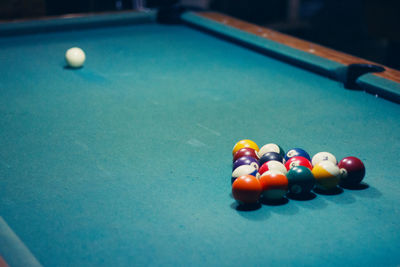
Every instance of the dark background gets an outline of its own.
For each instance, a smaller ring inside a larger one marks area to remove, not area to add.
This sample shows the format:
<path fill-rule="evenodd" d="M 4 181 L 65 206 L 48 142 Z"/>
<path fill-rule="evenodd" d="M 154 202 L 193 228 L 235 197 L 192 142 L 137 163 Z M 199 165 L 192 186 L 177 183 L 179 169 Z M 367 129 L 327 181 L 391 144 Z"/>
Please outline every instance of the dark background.
<path fill-rule="evenodd" d="M 190 0 L 181 0 L 182 2 L 209 8 L 251 22 L 258 24 L 314 42 L 395 68 L 400 70 L 400 0 Z M 22 19 L 46 16 L 55 16 L 64 14 L 102 12 L 132 9 L 135 5 L 135 1 L 131 0 L 0 0 L 0 20 Z M 178 2 L 177 0 L 146 0 L 146 7 L 151 8 Z"/>

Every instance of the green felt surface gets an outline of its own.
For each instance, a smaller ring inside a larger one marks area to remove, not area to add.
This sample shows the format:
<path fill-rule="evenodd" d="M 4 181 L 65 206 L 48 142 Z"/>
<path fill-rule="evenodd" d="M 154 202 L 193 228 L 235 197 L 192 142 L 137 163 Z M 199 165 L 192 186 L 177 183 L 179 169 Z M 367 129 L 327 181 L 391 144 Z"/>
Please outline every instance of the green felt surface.
<path fill-rule="evenodd" d="M 257 53 L 184 26 L 168 26 L 149 24 L 0 38 L 0 214 L 43 266 L 190 265 L 217 266 L 270 265 L 322 265 L 395 266 L 400 263 L 399 208 L 399 189 L 400 112 L 398 105 L 362 92 L 345 90 L 340 83 Z M 260 143 L 278 142 L 283 148 L 302 147 L 312 154 L 328 150 L 340 158 L 349 155 L 359 156 L 364 162 L 367 170 L 365 181 L 370 187 L 364 190 L 346 190 L 340 195 L 320 195 L 309 201 L 291 201 L 281 206 L 264 206 L 252 212 L 237 211 L 230 195 L 231 149 L 235 142 L 246 137 Z M 64 69 L 63 53 L 71 46 L 79 46 L 86 51 L 87 61 L 81 70 Z"/>

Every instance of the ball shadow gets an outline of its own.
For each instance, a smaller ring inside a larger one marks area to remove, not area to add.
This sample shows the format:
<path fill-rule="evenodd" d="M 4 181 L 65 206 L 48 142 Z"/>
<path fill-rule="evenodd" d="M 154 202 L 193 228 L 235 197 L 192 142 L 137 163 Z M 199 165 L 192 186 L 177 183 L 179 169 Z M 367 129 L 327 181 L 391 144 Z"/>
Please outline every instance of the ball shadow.
<path fill-rule="evenodd" d="M 279 206 L 287 204 L 290 201 L 286 198 L 278 199 L 268 199 L 262 198 L 261 197 L 260 202 L 262 205 L 273 206 Z"/>
<path fill-rule="evenodd" d="M 314 191 L 316 193 L 322 195 L 338 195 L 344 192 L 344 190 L 340 187 L 335 187 L 335 188 L 328 190 L 324 190 L 319 188 L 315 188 Z"/>
<path fill-rule="evenodd" d="M 288 205 L 282 204 L 279 206 L 268 206 L 269 210 L 273 213 L 286 216 L 291 216 L 295 215 L 299 213 L 299 209 L 298 206 L 292 203 Z M 290 201 L 286 199 L 288 203 Z"/>
<path fill-rule="evenodd" d="M 76 70 L 84 68 L 82 67 L 84 66 L 76 67 L 71 67 L 67 65 L 65 65 L 64 64 L 63 69 L 70 70 Z"/>
<path fill-rule="evenodd" d="M 237 211 L 243 211 L 247 212 L 249 211 L 253 211 L 257 210 L 261 208 L 261 204 L 260 203 L 248 204 L 240 204 L 235 201 L 230 205 L 232 209 L 233 209 Z"/>
<path fill-rule="evenodd" d="M 331 198 L 329 196 L 325 198 L 324 199 L 335 204 L 342 205 L 347 205 L 352 204 L 356 202 L 356 198 L 354 198 L 353 194 L 343 193 Z"/>
<path fill-rule="evenodd" d="M 289 192 L 287 195 L 288 198 L 292 200 L 301 201 L 307 201 L 312 200 L 316 198 L 316 194 L 315 194 L 312 192 L 310 192 L 298 195 L 299 194 L 294 194 Z"/>
<path fill-rule="evenodd" d="M 373 186 L 371 186 L 366 183 L 363 182 L 359 184 L 354 186 L 348 187 L 343 187 L 347 192 L 359 197 L 375 199 L 373 198 L 379 198 L 383 195 L 382 194 L 378 189 Z"/>
<path fill-rule="evenodd" d="M 361 183 L 353 185 L 349 184 L 351 185 L 341 184 L 340 186 L 345 189 L 352 190 L 364 190 L 369 188 L 370 187 L 367 183 L 363 182 L 361 182 Z"/>

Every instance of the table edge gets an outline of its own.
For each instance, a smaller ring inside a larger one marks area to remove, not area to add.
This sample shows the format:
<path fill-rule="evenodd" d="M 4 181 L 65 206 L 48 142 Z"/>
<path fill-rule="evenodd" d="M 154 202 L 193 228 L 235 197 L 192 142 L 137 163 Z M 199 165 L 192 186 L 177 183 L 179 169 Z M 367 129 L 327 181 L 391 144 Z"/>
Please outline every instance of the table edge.
<path fill-rule="evenodd" d="M 52 17 L 44 17 L 36 19 L 32 19 L 9 21 L 0 21 L 0 37 L 16 36 L 20 35 L 29 34 L 46 33 L 61 30 L 69 30 L 93 28 L 108 26 L 116 26 L 143 23 L 154 23 L 156 20 L 157 11 L 149 9 L 142 11 L 135 11 L 114 13 L 116 12 L 108 13 L 110 12 L 102 13 L 70 14 L 62 16 Z"/>
<path fill-rule="evenodd" d="M 388 67 L 374 62 L 357 57 L 317 44 L 273 30 L 269 28 L 250 23 L 221 13 L 208 11 L 196 12 L 196 14 L 205 18 L 210 19 L 223 24 L 258 36 L 299 50 L 317 56 L 328 59 L 346 66 L 351 64 L 358 63 L 374 64 L 385 67 L 385 71 L 381 73 L 374 73 L 374 75 L 400 83 L 400 71 Z"/>

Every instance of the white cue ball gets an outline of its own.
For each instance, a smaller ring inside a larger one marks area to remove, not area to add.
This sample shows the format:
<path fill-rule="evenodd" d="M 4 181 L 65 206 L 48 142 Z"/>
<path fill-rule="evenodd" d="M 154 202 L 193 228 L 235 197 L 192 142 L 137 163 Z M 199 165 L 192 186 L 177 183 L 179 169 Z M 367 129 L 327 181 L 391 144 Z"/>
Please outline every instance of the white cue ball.
<path fill-rule="evenodd" d="M 67 63 L 69 67 L 73 68 L 77 68 L 82 67 L 85 61 L 86 57 L 84 51 L 80 48 L 76 47 L 72 47 L 66 51 L 65 58 Z"/>

